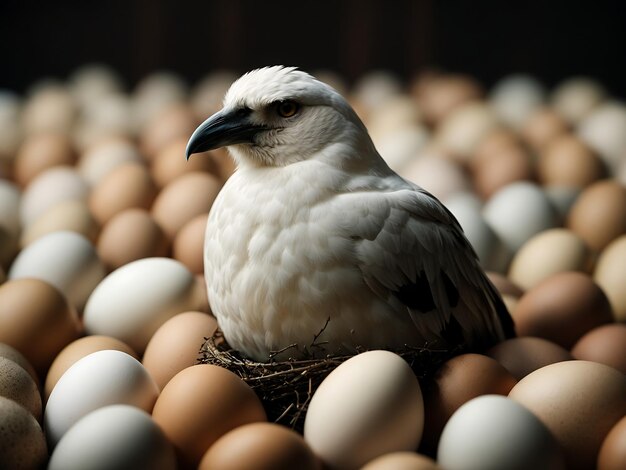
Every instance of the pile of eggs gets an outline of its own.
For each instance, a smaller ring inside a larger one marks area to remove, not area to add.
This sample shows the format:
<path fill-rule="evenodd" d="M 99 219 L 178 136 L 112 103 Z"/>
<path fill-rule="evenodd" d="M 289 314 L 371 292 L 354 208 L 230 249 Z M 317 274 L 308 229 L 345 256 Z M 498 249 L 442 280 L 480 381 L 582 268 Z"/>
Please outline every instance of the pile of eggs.
<path fill-rule="evenodd" d="M 444 363 L 433 376 L 418 380 L 405 361 L 389 351 L 369 351 L 351 358 L 333 371 L 311 397 L 302 433 L 268 421 L 262 404 L 252 389 L 229 370 L 197 362 L 199 348 L 218 326 L 210 311 L 202 274 L 203 233 L 209 210 L 222 185 L 235 168 L 222 150 L 184 160 L 184 148 L 196 125 L 220 108 L 222 96 L 236 75 L 216 71 L 190 89 L 177 75 L 164 72 L 150 74 L 129 94 L 113 71 L 99 65 L 79 69 L 66 81 L 45 80 L 33 86 L 25 96 L 0 90 L 0 467 L 65 469 L 186 468 L 488 469 L 626 469 L 626 107 L 590 78 L 571 78 L 550 91 L 530 76 L 509 76 L 487 91 L 468 76 L 423 72 L 406 87 L 388 73 L 369 73 L 350 88 L 337 76 L 325 71 L 317 75 L 347 96 L 367 126 L 380 153 L 399 174 L 436 194 L 458 219 L 515 320 L 518 335 L 481 354 L 462 354 Z"/>

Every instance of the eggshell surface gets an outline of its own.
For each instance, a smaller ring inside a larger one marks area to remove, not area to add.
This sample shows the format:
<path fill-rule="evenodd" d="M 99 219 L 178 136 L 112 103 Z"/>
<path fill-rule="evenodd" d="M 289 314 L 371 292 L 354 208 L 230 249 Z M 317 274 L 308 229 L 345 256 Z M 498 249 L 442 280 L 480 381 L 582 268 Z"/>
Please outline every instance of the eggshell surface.
<path fill-rule="evenodd" d="M 0 458 L 3 468 L 12 469 L 32 469 L 44 467 L 48 456 L 45 437 L 40 426 L 34 417 L 23 407 L 14 401 L 4 397 L 0 396 L 0 443 Z"/>

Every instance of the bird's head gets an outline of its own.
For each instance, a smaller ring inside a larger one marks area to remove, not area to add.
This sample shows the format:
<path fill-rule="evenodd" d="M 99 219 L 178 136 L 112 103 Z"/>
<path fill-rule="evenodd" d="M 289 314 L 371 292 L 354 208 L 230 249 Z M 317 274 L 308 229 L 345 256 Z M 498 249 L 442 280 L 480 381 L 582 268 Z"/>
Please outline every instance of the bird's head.
<path fill-rule="evenodd" d="M 187 145 L 186 156 L 226 146 L 239 165 L 270 166 L 282 166 L 308 159 L 334 144 L 357 144 L 372 145 L 362 123 L 345 99 L 331 87 L 319 81 L 310 75 L 293 67 L 274 66 L 258 69 L 247 73 L 234 82 L 225 96 L 222 110 L 210 117 L 195 130 Z"/>

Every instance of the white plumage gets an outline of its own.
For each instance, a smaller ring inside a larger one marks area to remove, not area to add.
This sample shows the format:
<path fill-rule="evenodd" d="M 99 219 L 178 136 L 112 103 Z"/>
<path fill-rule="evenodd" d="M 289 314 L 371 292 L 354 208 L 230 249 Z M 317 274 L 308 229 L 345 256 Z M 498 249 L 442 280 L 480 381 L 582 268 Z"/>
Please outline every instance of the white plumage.
<path fill-rule="evenodd" d="M 290 67 L 268 67 L 247 73 L 233 84 L 225 96 L 223 110 L 208 119 L 191 135 L 186 156 L 226 145 L 239 167 L 222 189 L 211 210 L 206 230 L 204 263 L 209 302 L 229 345 L 252 358 L 266 361 L 273 352 L 295 345 L 284 353 L 295 357 L 306 352 L 317 355 L 351 353 L 358 349 L 418 347 L 450 348 L 464 343 L 474 348 L 485 347 L 514 334 L 512 322 L 499 296 L 479 266 L 475 254 L 451 213 L 435 197 L 394 173 L 379 156 L 365 128 L 350 106 L 336 91 L 303 72 Z"/>

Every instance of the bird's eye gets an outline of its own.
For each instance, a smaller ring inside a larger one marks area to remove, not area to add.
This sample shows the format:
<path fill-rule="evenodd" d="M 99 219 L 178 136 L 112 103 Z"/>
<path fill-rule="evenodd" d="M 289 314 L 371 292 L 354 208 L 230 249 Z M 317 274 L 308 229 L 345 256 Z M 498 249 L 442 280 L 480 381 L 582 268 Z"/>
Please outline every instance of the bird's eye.
<path fill-rule="evenodd" d="M 276 108 L 277 112 L 281 117 L 286 118 L 292 117 L 299 111 L 300 107 L 298 103 L 292 100 L 284 100 L 286 101 L 281 101 L 277 103 L 277 107 Z"/>

